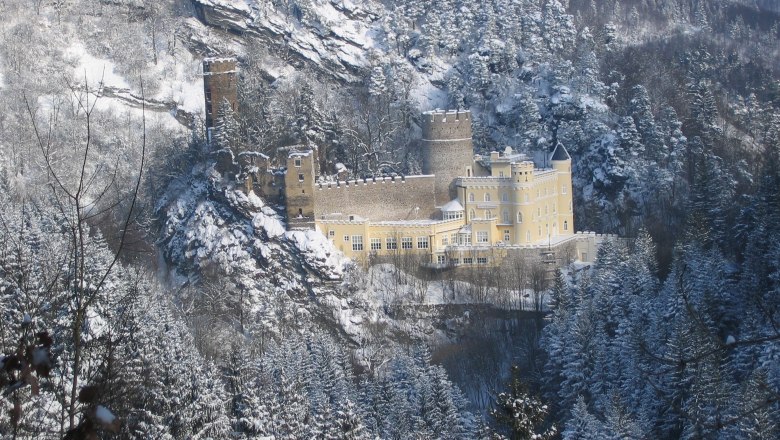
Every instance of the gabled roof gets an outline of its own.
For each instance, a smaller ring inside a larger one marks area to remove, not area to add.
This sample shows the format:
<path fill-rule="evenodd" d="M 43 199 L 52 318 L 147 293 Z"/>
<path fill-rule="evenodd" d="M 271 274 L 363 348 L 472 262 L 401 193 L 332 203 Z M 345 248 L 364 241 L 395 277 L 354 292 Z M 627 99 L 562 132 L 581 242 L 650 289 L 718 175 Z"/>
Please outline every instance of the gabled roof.
<path fill-rule="evenodd" d="M 556 147 L 553 152 L 551 156 L 551 161 L 559 161 L 572 160 L 568 152 L 565 148 L 562 143 L 557 143 Z"/>
<path fill-rule="evenodd" d="M 441 207 L 441 211 L 444 212 L 450 212 L 463 211 L 464 207 L 459 203 L 457 199 L 456 199 L 447 203 L 443 206 Z"/>

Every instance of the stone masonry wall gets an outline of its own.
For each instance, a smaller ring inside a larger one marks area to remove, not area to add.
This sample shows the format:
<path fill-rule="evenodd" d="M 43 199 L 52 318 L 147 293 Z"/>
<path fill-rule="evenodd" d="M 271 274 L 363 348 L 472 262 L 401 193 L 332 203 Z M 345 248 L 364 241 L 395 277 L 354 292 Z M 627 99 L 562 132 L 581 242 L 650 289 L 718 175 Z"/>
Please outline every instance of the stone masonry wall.
<path fill-rule="evenodd" d="M 338 213 L 346 215 L 355 215 L 375 221 L 427 219 L 432 218 L 436 215 L 433 198 L 434 188 L 434 176 L 409 176 L 403 179 L 401 177 L 370 179 L 353 181 L 327 184 L 317 184 L 314 190 L 315 210 L 318 216 Z M 420 209 L 415 212 L 416 207 Z"/>
<path fill-rule="evenodd" d="M 213 128 L 219 113 L 220 107 L 225 99 L 227 100 L 234 110 L 236 110 L 237 100 L 237 61 L 233 58 L 207 58 L 203 60 L 204 82 L 204 88 L 206 100 L 206 128 Z"/>

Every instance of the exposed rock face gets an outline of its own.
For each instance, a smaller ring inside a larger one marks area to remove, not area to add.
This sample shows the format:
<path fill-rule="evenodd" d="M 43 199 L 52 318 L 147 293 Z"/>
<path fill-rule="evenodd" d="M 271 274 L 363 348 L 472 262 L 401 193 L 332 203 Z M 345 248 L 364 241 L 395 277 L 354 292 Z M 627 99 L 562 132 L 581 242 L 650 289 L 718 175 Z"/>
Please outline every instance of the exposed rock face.
<path fill-rule="evenodd" d="M 285 54 L 291 64 L 296 67 L 308 66 L 336 79 L 352 83 L 362 81 L 359 71 L 367 65 L 366 53 L 373 44 L 372 37 L 375 31 L 376 14 L 371 12 L 374 6 L 371 2 L 365 2 L 358 6 L 348 1 L 336 1 L 313 5 L 312 10 L 306 13 L 306 20 L 297 20 L 295 15 L 303 15 L 303 11 L 291 11 L 286 15 L 271 7 L 248 6 L 245 2 L 222 0 L 193 0 L 200 21 L 210 27 L 224 30 L 228 34 L 241 36 L 231 42 L 239 46 L 249 39 L 256 39 L 271 49 Z M 191 47 L 208 50 L 209 46 L 206 33 L 195 23 L 189 22 Z M 225 35 L 227 40 L 231 40 L 230 35 Z M 309 23 L 302 26 L 301 22 Z"/>

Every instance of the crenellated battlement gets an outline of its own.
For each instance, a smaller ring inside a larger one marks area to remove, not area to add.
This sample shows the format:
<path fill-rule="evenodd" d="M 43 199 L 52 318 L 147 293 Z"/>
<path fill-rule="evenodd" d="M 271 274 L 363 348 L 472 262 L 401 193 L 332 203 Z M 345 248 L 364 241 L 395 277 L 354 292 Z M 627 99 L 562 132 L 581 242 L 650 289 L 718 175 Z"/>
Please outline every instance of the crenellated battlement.
<path fill-rule="evenodd" d="M 422 116 L 422 136 L 423 140 L 432 141 L 443 141 L 471 139 L 472 133 L 472 124 L 470 111 L 447 110 L 435 110 L 424 112 Z"/>
<path fill-rule="evenodd" d="M 345 181 L 325 182 L 318 182 L 315 187 L 320 190 L 325 189 L 345 188 L 362 186 L 380 184 L 391 184 L 398 183 L 403 184 L 410 180 L 413 181 L 422 178 L 429 179 L 435 177 L 432 175 L 416 175 L 412 176 L 386 176 L 349 180 Z"/>
<path fill-rule="evenodd" d="M 203 59 L 203 74 L 207 76 L 212 75 L 228 73 L 236 73 L 238 60 L 233 57 L 208 57 Z"/>

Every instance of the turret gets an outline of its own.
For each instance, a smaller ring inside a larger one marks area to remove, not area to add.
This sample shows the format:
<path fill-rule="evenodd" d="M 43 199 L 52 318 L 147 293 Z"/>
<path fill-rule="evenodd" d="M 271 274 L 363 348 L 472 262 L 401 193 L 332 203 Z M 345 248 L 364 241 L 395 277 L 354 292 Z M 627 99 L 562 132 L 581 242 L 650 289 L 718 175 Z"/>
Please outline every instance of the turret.
<path fill-rule="evenodd" d="M 559 142 L 550 157 L 550 162 L 553 169 L 557 171 L 557 177 L 556 182 L 557 186 L 556 191 L 558 193 L 557 202 L 557 217 L 555 223 L 557 230 L 552 233 L 560 235 L 572 235 L 574 232 L 572 184 L 571 171 L 572 160 L 565 147 Z"/>
<path fill-rule="evenodd" d="M 550 161 L 552 168 L 560 171 L 564 171 L 571 172 L 571 158 L 568 152 L 564 146 L 559 142 L 550 157 Z"/>
<path fill-rule="evenodd" d="M 473 161 L 472 124 L 470 111 L 440 110 L 434 110 L 422 113 L 422 142 L 423 174 L 435 174 L 435 206 L 441 206 L 457 197 L 454 181 L 457 177 L 466 176 L 471 176 Z"/>

